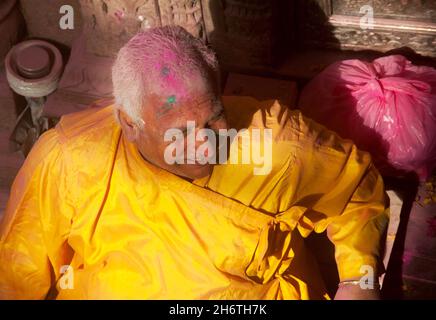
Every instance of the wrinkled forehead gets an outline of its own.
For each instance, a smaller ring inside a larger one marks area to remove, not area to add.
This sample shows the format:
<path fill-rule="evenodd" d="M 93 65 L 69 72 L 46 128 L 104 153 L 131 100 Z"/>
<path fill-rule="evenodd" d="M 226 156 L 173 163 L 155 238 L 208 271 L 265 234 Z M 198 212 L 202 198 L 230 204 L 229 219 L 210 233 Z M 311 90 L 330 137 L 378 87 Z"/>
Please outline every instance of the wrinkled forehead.
<path fill-rule="evenodd" d="M 164 82 L 163 84 L 156 83 L 151 87 L 155 88 L 146 94 L 146 101 L 144 101 L 143 115 L 146 122 L 154 122 L 158 125 L 179 118 L 191 118 L 194 120 L 199 117 L 202 118 L 220 109 L 221 105 L 219 95 L 213 82 L 203 77 L 189 78 L 176 86 Z"/>
<path fill-rule="evenodd" d="M 148 93 L 164 97 L 176 96 L 179 101 L 194 99 L 199 95 L 204 95 L 208 93 L 216 91 L 216 79 L 214 79 L 212 74 L 205 70 L 198 68 L 177 68 L 165 63 L 158 63 L 153 71 L 153 75 L 146 80 L 147 82 Z"/>

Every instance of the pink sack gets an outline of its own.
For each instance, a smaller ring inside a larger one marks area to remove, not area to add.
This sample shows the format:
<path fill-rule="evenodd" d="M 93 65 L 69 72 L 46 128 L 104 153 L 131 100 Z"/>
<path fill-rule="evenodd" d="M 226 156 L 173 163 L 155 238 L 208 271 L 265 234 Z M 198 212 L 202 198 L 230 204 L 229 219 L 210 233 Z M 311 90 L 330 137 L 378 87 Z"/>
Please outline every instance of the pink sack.
<path fill-rule="evenodd" d="M 430 175 L 436 164 L 436 70 L 429 67 L 415 66 L 400 54 L 375 59 L 372 63 L 358 60 L 348 60 L 332 64 L 315 77 L 304 89 L 300 98 L 300 106 L 304 114 L 340 134 L 342 137 L 352 139 L 359 148 L 370 152 L 376 164 L 382 173 L 389 175 L 405 171 L 415 171 L 423 181 Z"/>

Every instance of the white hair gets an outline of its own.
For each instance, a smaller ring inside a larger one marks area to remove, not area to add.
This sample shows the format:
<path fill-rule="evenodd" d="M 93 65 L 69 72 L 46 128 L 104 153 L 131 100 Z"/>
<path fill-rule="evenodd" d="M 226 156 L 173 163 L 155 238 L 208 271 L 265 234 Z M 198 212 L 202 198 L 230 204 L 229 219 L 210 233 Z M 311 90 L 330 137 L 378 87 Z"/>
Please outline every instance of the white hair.
<path fill-rule="evenodd" d="M 194 37 L 181 27 L 177 26 L 168 26 L 164 27 L 148 29 L 135 35 L 119 52 L 112 68 L 113 93 L 115 98 L 116 110 L 121 109 L 136 123 L 143 123 L 141 116 L 141 110 L 146 99 L 147 91 L 152 84 L 162 80 L 162 70 L 169 70 L 180 79 L 193 70 L 199 70 L 201 74 L 210 73 L 218 77 L 214 80 L 219 81 L 218 72 L 218 64 L 215 54 L 200 40 Z"/>

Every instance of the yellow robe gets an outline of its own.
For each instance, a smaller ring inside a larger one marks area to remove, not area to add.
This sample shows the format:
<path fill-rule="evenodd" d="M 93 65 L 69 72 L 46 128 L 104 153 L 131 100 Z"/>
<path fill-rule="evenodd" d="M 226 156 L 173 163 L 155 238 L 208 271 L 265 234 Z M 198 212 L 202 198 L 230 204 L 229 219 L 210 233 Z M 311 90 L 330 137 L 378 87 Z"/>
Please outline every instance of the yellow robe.
<path fill-rule="evenodd" d="M 145 162 L 134 145 L 126 140 L 114 119 L 112 107 L 88 110 L 63 117 L 56 128 L 45 133 L 34 146 L 14 182 L 5 215 L 0 227 L 0 299 L 39 299 L 44 298 L 69 299 L 320 299 L 328 297 L 315 262 L 305 247 L 304 240 L 312 231 L 319 232 L 326 230 L 335 247 L 335 257 L 341 279 L 359 278 L 362 264 L 378 268 L 381 237 L 387 226 L 388 219 L 383 182 L 367 153 L 357 150 L 351 141 L 341 139 L 332 132 L 274 101 L 261 102 L 247 97 L 222 97 L 230 128 L 273 128 L 272 171 L 266 176 L 254 176 L 252 165 L 217 165 L 210 176 L 191 183 Z"/>

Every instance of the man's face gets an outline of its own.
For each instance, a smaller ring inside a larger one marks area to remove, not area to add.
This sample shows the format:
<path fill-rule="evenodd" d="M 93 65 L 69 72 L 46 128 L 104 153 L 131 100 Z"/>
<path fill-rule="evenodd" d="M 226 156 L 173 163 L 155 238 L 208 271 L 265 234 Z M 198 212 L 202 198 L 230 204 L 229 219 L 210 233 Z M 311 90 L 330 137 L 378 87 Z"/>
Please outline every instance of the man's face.
<path fill-rule="evenodd" d="M 177 175 L 192 179 L 197 179 L 208 175 L 212 172 L 213 164 L 200 164 L 196 160 L 194 164 L 187 164 L 188 158 L 192 159 L 192 153 L 189 153 L 187 144 L 188 136 L 195 137 L 198 131 L 207 128 L 216 131 L 227 128 L 224 112 L 216 85 L 212 82 L 199 77 L 191 81 L 182 90 L 168 91 L 157 88 L 147 96 L 147 104 L 143 107 L 142 118 L 146 125 L 141 129 L 136 141 L 137 147 L 144 158 L 153 164 Z M 176 142 L 184 145 L 179 148 L 185 152 L 176 156 L 183 157 L 183 164 L 168 164 L 164 157 L 166 148 L 174 141 L 165 141 L 164 136 L 168 129 L 178 129 L 183 133 L 184 139 Z M 195 121 L 195 129 L 190 131 L 187 125 L 188 121 Z M 195 149 L 205 141 L 195 139 Z M 217 152 L 214 148 L 212 152 Z"/>

